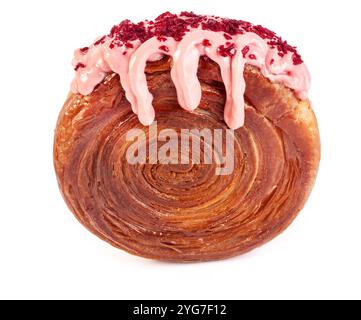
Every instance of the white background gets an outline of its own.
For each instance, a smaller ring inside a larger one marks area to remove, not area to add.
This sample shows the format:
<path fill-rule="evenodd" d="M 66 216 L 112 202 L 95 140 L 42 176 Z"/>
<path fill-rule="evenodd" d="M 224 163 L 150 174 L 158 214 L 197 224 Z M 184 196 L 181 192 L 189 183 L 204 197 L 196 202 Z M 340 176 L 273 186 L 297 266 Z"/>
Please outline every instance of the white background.
<path fill-rule="evenodd" d="M 361 123 L 360 82 L 361 60 L 359 1 L 256 1 L 198 1 L 194 0 L 170 1 L 109 0 L 35 1 L 2 1 L 0 5 L 0 120 L 0 298 L 36 298 L 159 299 L 228 299 L 361 298 L 361 187 L 361 155 L 360 151 Z M 273 30 L 298 47 L 313 76 L 311 98 L 319 121 L 322 141 L 322 162 L 316 186 L 305 208 L 290 228 L 275 240 L 252 253 L 226 261 L 201 264 L 169 264 L 150 261 L 128 255 L 99 240 L 79 224 L 66 207 L 58 190 L 52 163 L 52 139 L 57 117 L 66 96 L 73 73 L 70 63 L 74 49 L 87 45 L 100 35 L 107 33 L 113 25 L 126 18 L 137 20 L 154 17 L 167 10 L 175 12 L 192 9 L 197 13 L 213 14 L 246 20 L 263 25 Z"/>

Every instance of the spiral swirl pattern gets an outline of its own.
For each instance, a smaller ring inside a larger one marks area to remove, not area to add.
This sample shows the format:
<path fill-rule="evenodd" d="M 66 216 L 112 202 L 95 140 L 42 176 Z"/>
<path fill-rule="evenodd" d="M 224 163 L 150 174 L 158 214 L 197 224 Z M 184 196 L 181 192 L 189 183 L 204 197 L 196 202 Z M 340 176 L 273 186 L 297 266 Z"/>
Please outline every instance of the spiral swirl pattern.
<path fill-rule="evenodd" d="M 225 259 L 248 251 L 272 239 L 281 232 L 291 223 L 303 206 L 312 188 L 317 172 L 320 154 L 319 137 L 316 120 L 308 101 L 299 101 L 292 91 L 279 84 L 271 83 L 254 67 L 246 66 L 244 74 L 246 82 L 246 122 L 244 127 L 234 132 L 234 170 L 232 174 L 221 176 L 215 174 L 216 164 L 205 164 L 202 156 L 200 164 L 128 164 L 126 154 L 131 143 L 126 138 L 127 132 L 135 127 L 146 131 L 148 140 L 141 142 L 149 146 L 149 129 L 142 126 L 125 98 L 117 75 L 111 73 L 90 96 L 70 94 L 60 115 L 56 129 L 54 149 L 54 162 L 60 188 L 69 207 L 82 224 L 98 236 L 113 245 L 136 255 L 159 260 L 185 262 Z M 206 59 L 200 59 L 199 76 L 202 87 L 202 99 L 200 107 L 192 113 L 185 111 L 179 107 L 174 86 L 170 78 L 170 59 L 164 59 L 157 62 L 149 63 L 146 70 L 149 88 L 154 97 L 158 130 L 171 129 L 227 129 L 223 121 L 225 94 L 218 66 Z"/>

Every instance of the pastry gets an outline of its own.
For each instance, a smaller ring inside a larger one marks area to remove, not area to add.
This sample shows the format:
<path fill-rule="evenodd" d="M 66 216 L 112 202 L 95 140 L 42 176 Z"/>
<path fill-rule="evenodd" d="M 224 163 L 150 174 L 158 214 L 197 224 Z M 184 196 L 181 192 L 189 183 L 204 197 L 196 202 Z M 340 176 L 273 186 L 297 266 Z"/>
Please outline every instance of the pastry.
<path fill-rule="evenodd" d="M 166 12 L 154 20 L 136 23 L 126 20 L 113 27 L 108 35 L 98 38 L 92 45 L 76 50 L 73 62 L 75 76 L 70 92 L 58 119 L 54 143 L 54 163 L 59 186 L 67 205 L 81 223 L 97 236 L 114 246 L 135 255 L 164 261 L 185 262 L 217 260 L 232 257 L 249 251 L 269 241 L 282 232 L 292 222 L 304 205 L 315 182 L 320 158 L 320 144 L 317 122 L 307 96 L 310 83 L 309 73 L 297 50 L 268 29 L 243 21 L 183 12 L 177 15 Z M 187 138 L 189 154 L 184 153 L 183 143 Z M 212 147 L 214 158 L 206 157 Z M 138 134 L 136 138 L 129 139 L 130 132 Z M 194 147 L 198 141 L 198 152 Z"/>

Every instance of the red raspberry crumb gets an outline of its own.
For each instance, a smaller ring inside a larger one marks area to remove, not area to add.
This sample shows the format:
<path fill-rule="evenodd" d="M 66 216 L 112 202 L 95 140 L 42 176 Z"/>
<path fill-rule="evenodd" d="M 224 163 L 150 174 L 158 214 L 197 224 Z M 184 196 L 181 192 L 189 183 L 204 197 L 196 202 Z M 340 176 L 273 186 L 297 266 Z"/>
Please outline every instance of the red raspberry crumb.
<path fill-rule="evenodd" d="M 164 46 L 160 46 L 159 49 L 165 52 L 169 52 L 169 48 L 167 46 L 163 45 Z"/>
<path fill-rule="evenodd" d="M 211 42 L 207 39 L 204 39 L 202 43 L 204 45 L 202 46 L 208 47 L 212 46 Z"/>
<path fill-rule="evenodd" d="M 167 39 L 167 38 L 162 36 L 158 36 L 157 39 L 157 40 L 161 42 L 165 42 Z"/>
<path fill-rule="evenodd" d="M 266 39 L 273 39 L 275 37 L 275 33 L 266 28 L 263 27 L 259 25 L 255 26 L 253 26 L 252 31 L 261 37 L 261 38 Z"/>
<path fill-rule="evenodd" d="M 95 42 L 94 43 L 95 46 L 102 44 L 103 44 L 106 38 L 106 36 L 104 36 Z"/>
<path fill-rule="evenodd" d="M 242 50 L 241 53 L 242 51 L 243 57 L 244 58 L 245 58 L 250 49 L 250 47 L 249 46 L 245 46 Z"/>
<path fill-rule="evenodd" d="M 292 58 L 294 65 L 298 65 L 303 63 L 303 61 L 301 57 L 298 53 L 295 52 L 295 54 L 294 52 Z"/>
<path fill-rule="evenodd" d="M 235 44 L 234 43 L 228 46 L 225 46 L 223 45 L 219 47 L 218 48 L 217 50 L 219 54 L 220 55 L 224 57 L 231 57 L 235 55 L 237 51 L 236 48 Z"/>
<path fill-rule="evenodd" d="M 90 47 L 83 47 L 85 48 L 81 48 L 80 51 L 81 53 L 86 54 L 88 52 L 89 48 Z"/>
<path fill-rule="evenodd" d="M 81 68 L 85 68 L 86 66 L 86 65 L 82 63 L 78 63 L 75 67 L 74 70 L 77 71 Z"/>
<path fill-rule="evenodd" d="M 198 15 L 197 15 L 191 11 L 192 12 L 188 12 L 185 11 L 181 12 L 180 16 L 182 17 L 186 17 L 191 18 L 198 17 Z"/>
<path fill-rule="evenodd" d="M 259 25 L 254 25 L 246 21 L 222 18 L 211 16 L 198 15 L 192 12 L 184 12 L 178 15 L 166 12 L 157 17 L 154 21 L 149 21 L 134 23 L 129 20 L 125 20 L 112 28 L 108 37 L 111 39 L 110 48 L 125 46 L 130 48 L 132 41 L 138 40 L 142 43 L 155 36 L 161 42 L 165 42 L 168 37 L 172 38 L 177 41 L 181 40 L 191 28 L 200 28 L 205 30 L 223 33 L 224 38 L 228 41 L 232 40 L 232 36 L 243 34 L 247 32 L 255 33 L 263 39 L 268 40 L 268 44 L 270 48 L 277 49 L 279 56 L 282 57 L 291 52 L 293 63 L 296 65 L 303 63 L 301 57 L 297 52 L 296 47 L 293 47 L 279 37 L 272 31 Z M 236 49 L 229 44 L 218 48 L 219 54 L 226 56 L 231 56 L 235 54 Z M 94 43 L 95 46 L 105 42 L 106 35 Z M 244 58 L 248 53 L 250 48 L 245 47 L 242 51 Z M 84 54 L 88 51 L 85 47 L 84 50 Z"/>

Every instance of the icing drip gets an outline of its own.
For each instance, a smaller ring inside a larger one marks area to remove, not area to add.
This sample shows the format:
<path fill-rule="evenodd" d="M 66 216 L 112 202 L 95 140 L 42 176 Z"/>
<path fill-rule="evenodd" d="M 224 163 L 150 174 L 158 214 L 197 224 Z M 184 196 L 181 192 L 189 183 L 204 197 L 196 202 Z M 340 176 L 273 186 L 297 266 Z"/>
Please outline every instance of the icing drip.
<path fill-rule="evenodd" d="M 113 72 L 119 74 L 121 83 L 125 91 L 127 99 L 143 125 L 150 125 L 155 117 L 154 109 L 152 103 L 153 98 L 148 88 L 145 73 L 146 61 L 153 61 L 161 58 L 165 55 L 171 56 L 173 60 L 171 76 L 176 88 L 180 106 L 186 110 L 191 111 L 197 108 L 201 100 L 201 86 L 197 76 L 198 64 L 201 56 L 207 56 L 219 65 L 227 96 L 224 113 L 224 120 L 231 129 L 236 129 L 242 127 L 244 123 L 244 103 L 245 81 L 242 74 L 246 63 L 258 67 L 264 76 L 274 82 L 279 82 L 294 90 L 296 95 L 301 99 L 306 99 L 310 83 L 310 77 L 307 69 L 297 52 L 285 42 L 275 42 L 273 33 L 266 29 L 249 31 L 249 27 L 241 29 L 231 35 L 221 31 L 205 30 L 205 26 L 200 24 L 200 20 L 192 27 L 188 28 L 182 37 L 162 36 L 151 36 L 144 40 L 136 39 L 125 42 L 120 45 L 114 46 L 115 36 L 110 35 L 99 39 L 90 47 L 76 50 L 73 62 L 76 74 L 72 84 L 72 91 L 84 95 L 89 95 L 108 73 Z M 139 27 L 142 31 L 152 30 L 154 23 L 146 22 Z M 207 22 L 211 21 L 220 22 L 220 18 L 210 18 L 203 16 L 195 16 Z M 272 35 L 263 35 L 266 31 Z M 184 17 L 185 22 L 189 18 Z"/>

